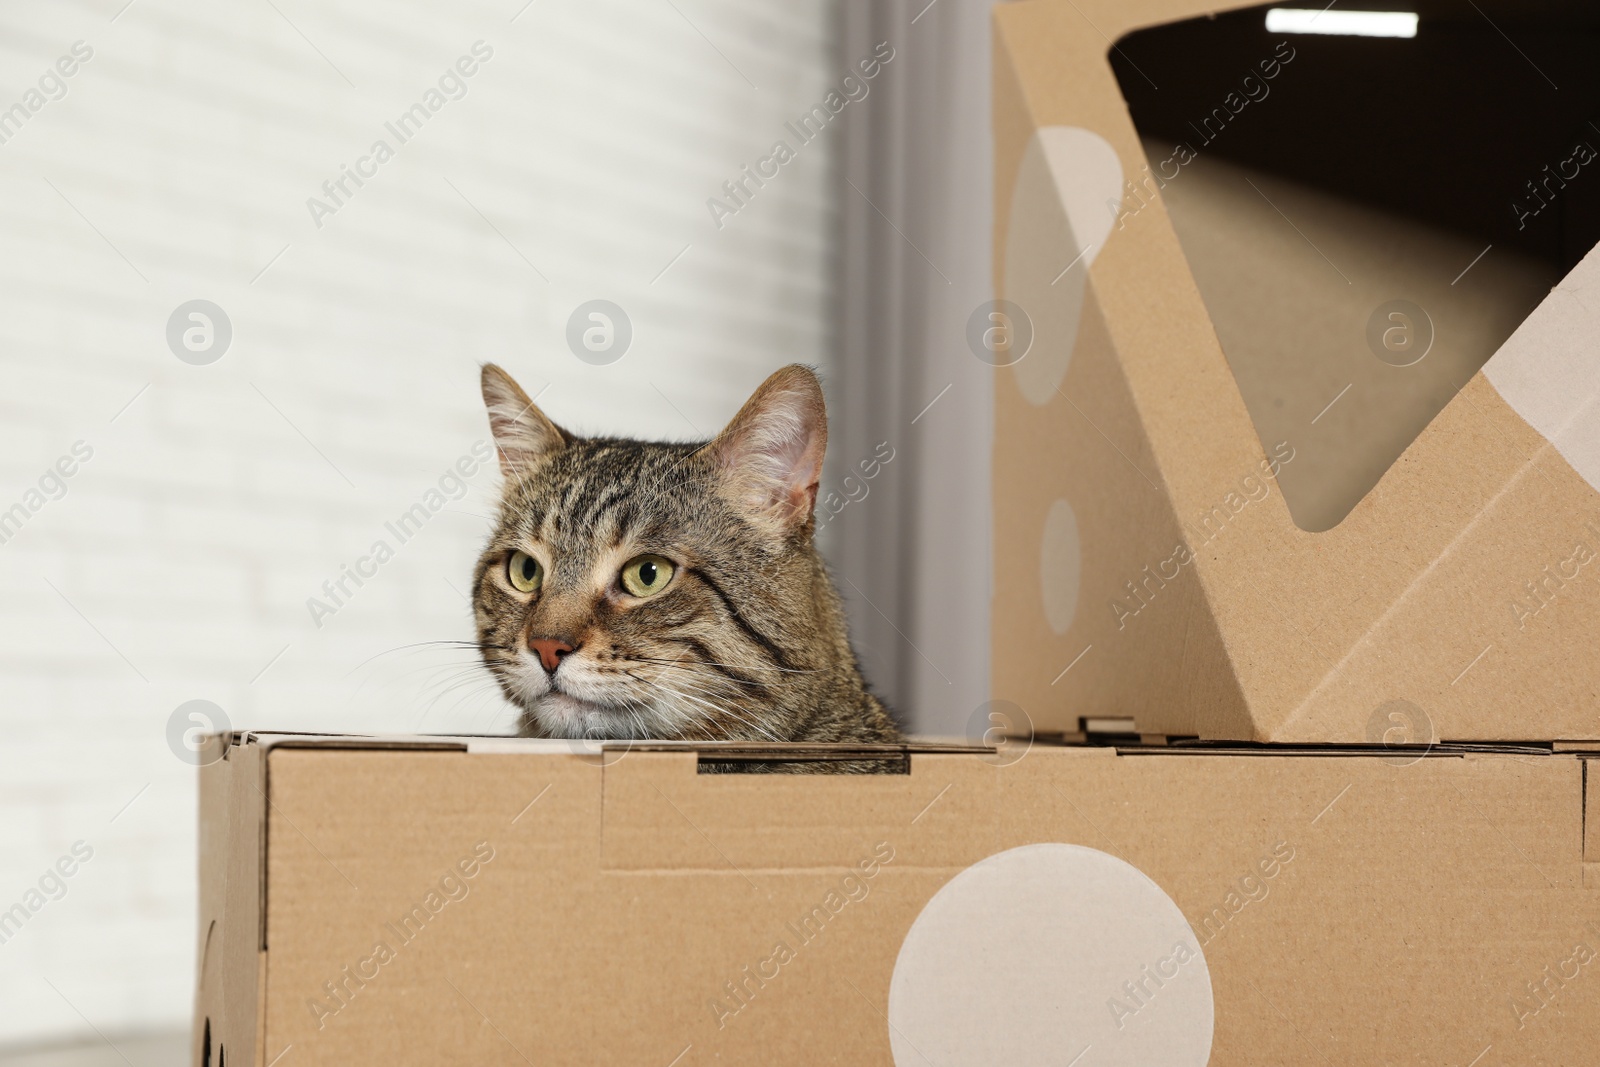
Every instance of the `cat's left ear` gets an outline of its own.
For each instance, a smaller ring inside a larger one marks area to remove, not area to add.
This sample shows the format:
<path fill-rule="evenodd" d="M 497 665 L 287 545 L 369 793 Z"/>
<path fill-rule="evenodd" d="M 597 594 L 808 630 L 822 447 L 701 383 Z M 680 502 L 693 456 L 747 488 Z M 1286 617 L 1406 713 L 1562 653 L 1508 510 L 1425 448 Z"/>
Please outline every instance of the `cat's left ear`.
<path fill-rule="evenodd" d="M 481 388 L 502 471 L 507 478 L 519 477 L 539 460 L 565 446 L 569 439 L 566 433 L 543 414 L 521 388 L 503 369 L 492 363 L 482 366 Z"/>
<path fill-rule="evenodd" d="M 827 440 L 826 410 L 821 385 L 813 370 L 795 363 L 778 370 L 761 385 L 709 447 L 724 474 L 724 493 L 757 521 L 785 534 L 806 523 L 814 510 Z"/>

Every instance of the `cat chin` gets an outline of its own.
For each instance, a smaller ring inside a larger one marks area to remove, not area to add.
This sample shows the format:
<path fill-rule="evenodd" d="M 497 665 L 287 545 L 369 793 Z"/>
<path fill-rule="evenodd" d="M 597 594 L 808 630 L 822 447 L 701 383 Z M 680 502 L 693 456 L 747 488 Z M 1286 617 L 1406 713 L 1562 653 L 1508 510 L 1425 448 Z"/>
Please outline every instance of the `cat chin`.
<path fill-rule="evenodd" d="M 553 737 L 600 740 L 609 739 L 636 739 L 650 736 L 640 728 L 645 726 L 639 715 L 560 692 L 549 692 L 533 701 L 528 711 L 545 735 Z"/>

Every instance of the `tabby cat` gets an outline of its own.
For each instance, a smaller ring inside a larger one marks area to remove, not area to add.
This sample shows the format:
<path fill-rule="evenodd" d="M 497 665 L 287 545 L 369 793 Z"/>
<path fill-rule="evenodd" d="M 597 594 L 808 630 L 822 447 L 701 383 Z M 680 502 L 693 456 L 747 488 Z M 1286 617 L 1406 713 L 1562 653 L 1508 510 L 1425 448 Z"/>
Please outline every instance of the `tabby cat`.
<path fill-rule="evenodd" d="M 806 742 L 896 742 L 901 737 L 886 706 L 868 690 L 849 642 L 840 598 L 813 543 L 813 514 L 826 443 L 826 416 L 821 386 L 812 370 L 793 364 L 770 376 L 710 443 L 680 444 L 576 436 L 550 421 L 506 373 L 491 363 L 482 369 L 482 391 L 504 478 L 497 527 L 476 567 L 474 607 L 480 654 L 507 697 L 521 709 L 520 730 L 524 736 Z"/>

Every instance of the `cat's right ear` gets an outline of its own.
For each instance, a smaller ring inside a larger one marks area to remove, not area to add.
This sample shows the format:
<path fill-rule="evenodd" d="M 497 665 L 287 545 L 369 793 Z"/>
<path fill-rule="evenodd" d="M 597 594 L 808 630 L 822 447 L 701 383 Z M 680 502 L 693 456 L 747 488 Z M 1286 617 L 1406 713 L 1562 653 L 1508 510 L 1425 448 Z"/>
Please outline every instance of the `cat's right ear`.
<path fill-rule="evenodd" d="M 481 376 L 482 393 L 503 474 L 509 478 L 518 477 L 542 459 L 564 447 L 570 439 L 566 433 L 544 415 L 514 380 L 500 367 L 491 363 L 483 366 Z"/>

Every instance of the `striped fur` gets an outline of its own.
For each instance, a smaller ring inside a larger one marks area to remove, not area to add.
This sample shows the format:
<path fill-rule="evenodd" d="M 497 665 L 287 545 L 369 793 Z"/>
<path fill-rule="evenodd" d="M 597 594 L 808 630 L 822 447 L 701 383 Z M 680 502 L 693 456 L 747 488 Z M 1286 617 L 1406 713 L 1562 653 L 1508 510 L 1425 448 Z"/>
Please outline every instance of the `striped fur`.
<path fill-rule="evenodd" d="M 812 541 L 813 509 L 827 432 L 821 390 L 812 371 L 795 365 L 773 374 L 716 440 L 699 445 L 575 437 L 549 421 L 503 371 L 490 364 L 483 369 L 483 391 L 505 478 L 498 524 L 476 568 L 474 605 L 481 656 L 508 698 L 522 709 L 521 732 L 527 736 L 824 742 L 893 742 L 900 736 L 886 706 L 868 691 L 848 638 L 840 597 Z M 630 596 L 618 579 L 624 563 L 649 552 L 677 565 L 670 585 L 649 599 Z M 534 556 L 545 568 L 542 589 L 519 593 L 507 576 L 508 560 L 518 550 Z M 541 637 L 572 645 L 552 674 L 528 645 Z"/>

